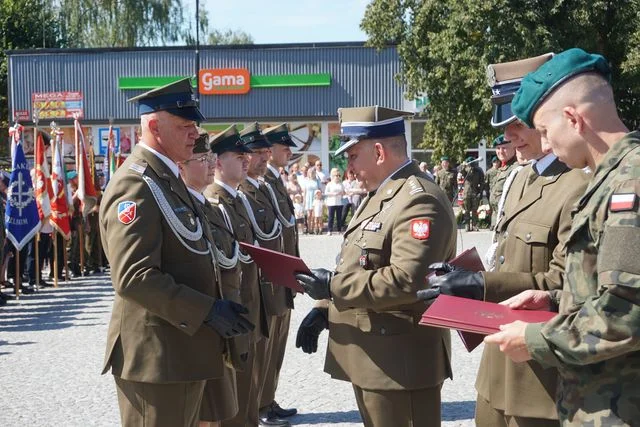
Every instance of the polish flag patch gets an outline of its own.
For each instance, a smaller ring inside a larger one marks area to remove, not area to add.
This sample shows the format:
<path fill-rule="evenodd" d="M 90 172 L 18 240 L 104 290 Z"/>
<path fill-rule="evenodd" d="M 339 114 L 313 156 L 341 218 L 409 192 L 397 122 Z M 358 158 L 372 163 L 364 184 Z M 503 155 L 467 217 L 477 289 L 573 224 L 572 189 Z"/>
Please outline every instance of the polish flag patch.
<path fill-rule="evenodd" d="M 430 234 L 430 221 L 427 219 L 415 219 L 411 220 L 410 227 L 411 236 L 416 239 L 421 240 L 425 240 L 429 238 Z"/>
<path fill-rule="evenodd" d="M 609 208 L 610 212 L 616 212 L 633 210 L 636 205 L 636 194 L 631 193 L 629 194 L 613 194 L 610 201 Z"/>
<path fill-rule="evenodd" d="M 137 215 L 137 206 L 135 202 L 129 201 L 123 201 L 118 204 L 118 220 L 125 225 L 132 223 L 135 219 Z"/>

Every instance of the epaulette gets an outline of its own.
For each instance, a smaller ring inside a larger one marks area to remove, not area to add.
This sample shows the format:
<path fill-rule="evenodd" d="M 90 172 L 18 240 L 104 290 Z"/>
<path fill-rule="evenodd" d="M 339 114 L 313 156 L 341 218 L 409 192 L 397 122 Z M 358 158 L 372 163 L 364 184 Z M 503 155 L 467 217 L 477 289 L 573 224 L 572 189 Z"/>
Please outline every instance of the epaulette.
<path fill-rule="evenodd" d="M 142 163 L 144 164 L 132 163 L 129 166 L 129 170 L 133 171 L 141 175 L 144 174 L 145 171 L 147 166 L 146 162 Z"/>
<path fill-rule="evenodd" d="M 416 176 L 409 176 L 411 177 L 407 178 L 406 182 L 409 187 L 409 193 L 410 195 L 414 195 L 418 193 L 424 192 L 425 190 L 422 184 L 417 178 Z"/>

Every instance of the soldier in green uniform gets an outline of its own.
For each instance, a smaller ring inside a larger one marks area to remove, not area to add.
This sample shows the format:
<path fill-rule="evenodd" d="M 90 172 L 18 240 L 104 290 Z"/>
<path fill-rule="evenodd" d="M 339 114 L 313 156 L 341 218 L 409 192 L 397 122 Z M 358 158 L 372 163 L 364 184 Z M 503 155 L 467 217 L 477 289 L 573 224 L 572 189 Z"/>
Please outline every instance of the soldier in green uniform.
<path fill-rule="evenodd" d="M 450 160 L 448 156 L 441 156 L 441 169 L 437 173 L 435 177 L 436 182 L 445 193 L 449 199 L 451 204 L 456 197 L 457 193 L 457 183 L 456 179 L 457 175 L 455 170 L 450 167 Z"/>
<path fill-rule="evenodd" d="M 467 231 L 478 231 L 478 216 L 477 209 L 478 209 L 484 186 L 484 174 L 480 168 L 476 165 L 477 160 L 472 157 L 467 157 L 461 166 L 460 171 L 463 181 L 462 191 L 464 215 L 463 216 Z"/>
<path fill-rule="evenodd" d="M 267 170 L 264 176 L 264 183 L 268 191 L 278 219 L 282 226 L 283 252 L 295 256 L 299 256 L 298 235 L 295 219 L 293 203 L 282 180 L 278 169 L 287 167 L 292 155 L 292 150 L 296 145 L 290 137 L 287 123 L 264 129 L 263 134 L 272 144 L 270 158 L 267 164 Z M 261 410 L 270 412 L 269 418 L 282 418 L 292 416 L 298 412 L 295 408 L 281 408 L 275 400 L 275 393 L 280 370 L 283 362 L 289 329 L 291 310 L 287 310 L 279 321 L 279 329 L 276 334 L 280 341 L 276 346 L 275 355 L 275 360 L 270 364 L 270 368 L 275 370 L 274 374 L 269 373 L 268 378 L 274 378 L 275 382 L 266 386 L 261 396 Z M 291 294 L 291 290 L 285 289 L 287 293 Z"/>
<path fill-rule="evenodd" d="M 259 426 L 259 392 L 262 387 L 267 370 L 255 362 L 264 359 L 268 334 L 267 320 L 263 304 L 257 264 L 238 247 L 238 258 L 241 264 L 242 278 L 240 293 L 242 304 L 249 309 L 248 319 L 258 327 L 250 335 L 248 356 L 245 367 L 236 373 L 236 379 L 238 399 L 238 413 L 234 418 L 223 421 L 222 425 L 228 427 Z M 249 150 L 240 138 L 236 126 L 232 125 L 211 138 L 211 149 L 217 156 L 214 183 L 208 186 L 204 193 L 210 203 L 217 207 L 222 214 L 229 230 L 234 234 L 236 240 L 253 245 L 256 240 L 251 223 L 251 219 L 238 194 L 238 186 L 246 178 Z M 285 421 L 269 425 L 288 425 L 289 423 Z"/>
<path fill-rule="evenodd" d="M 490 271 L 480 273 L 461 271 L 446 274 L 430 280 L 434 291 L 438 290 L 443 293 L 498 302 L 527 289 L 560 289 L 563 284 L 563 270 L 565 263 L 565 247 L 571 225 L 571 209 L 586 185 L 586 175 L 580 170 L 571 170 L 551 153 L 545 154 L 548 149 L 542 143 L 540 134 L 536 130 L 526 128 L 511 112 L 511 101 L 523 76 L 551 58 L 547 55 L 488 66 L 493 95 L 491 99 L 493 105 L 492 126 L 504 126 L 505 137 L 511 141 L 521 158 L 532 160 L 532 164 L 514 171 L 506 181 L 502 204 L 503 208 L 494 232 L 494 254 L 491 258 Z M 485 345 L 476 383 L 478 394 L 476 406 L 476 423 L 479 427 L 536 426 L 554 426 L 559 422 L 554 400 L 558 372 L 552 369 L 545 369 L 537 363 L 516 364 L 504 356 L 496 346 Z"/>
<path fill-rule="evenodd" d="M 220 298 L 242 303 L 240 295 L 241 276 L 237 250 L 238 243 L 226 224 L 221 212 L 206 199 L 202 192 L 214 179 L 216 155 L 210 151 L 209 136 L 206 130 L 198 127 L 199 137 L 195 143 L 191 159 L 178 163 L 180 174 L 194 200 L 205 214 L 214 242 L 213 248 L 219 267 Z M 238 400 L 236 382 L 236 369 L 242 370 L 248 357 L 248 335 L 225 339 L 225 362 L 223 377 L 208 380 L 205 387 L 200 412 L 200 427 L 219 425 L 220 421 L 234 417 L 238 411 Z"/>
<path fill-rule="evenodd" d="M 313 269 L 312 275 L 298 274 L 298 279 L 308 295 L 315 299 L 330 299 L 328 314 L 329 326 L 329 341 L 324 370 L 334 378 L 352 383 L 359 411 L 366 427 L 440 426 L 440 390 L 445 378 L 451 377 L 450 354 L 450 335 L 448 330 L 417 326 L 427 304 L 416 298 L 415 292 L 424 287 L 428 263 L 454 258 L 456 251 L 456 223 L 448 196 L 407 157 L 404 133 L 404 118 L 411 113 L 376 106 L 355 108 L 343 108 L 338 111 L 344 141 L 336 153 L 347 153 L 348 164 L 369 193 L 348 225 L 335 270 Z"/>
<path fill-rule="evenodd" d="M 141 117 L 141 141 L 114 175 L 104 195 L 100 211 L 100 233 L 104 249 L 111 266 L 111 277 L 115 291 L 114 304 L 109 328 L 103 374 L 111 369 L 115 379 L 122 426 L 197 426 L 201 402 L 206 380 L 223 377 L 223 339 L 250 332 L 253 326 L 242 315 L 247 313 L 244 307 L 229 300 L 220 299 L 218 268 L 212 248 L 213 240 L 204 213 L 194 201 L 179 175 L 177 163 L 189 160 L 198 134 L 195 124 L 203 118 L 193 98 L 190 80 L 185 79 L 135 97 Z"/>
<path fill-rule="evenodd" d="M 610 81 L 610 68 L 605 58 L 574 48 L 556 55 L 553 59 L 525 78 L 513 102 L 513 112 L 526 124 L 537 129 L 559 158 L 574 168 L 588 168 L 593 171 L 589 184 L 572 213 L 572 226 L 566 245 L 567 256 L 563 291 L 554 293 L 529 291 L 504 302 L 511 307 L 533 309 L 559 309 L 559 315 L 545 324 L 512 323 L 501 327 L 502 331 L 486 338 L 486 342 L 495 343 L 516 362 L 534 360 L 545 366 L 557 367 L 559 372 L 558 411 L 562 426 L 636 426 L 640 418 L 640 323 L 638 319 L 640 312 L 640 267 L 638 252 L 640 244 L 640 131 L 630 132 L 618 116 Z"/>
<path fill-rule="evenodd" d="M 492 211 L 491 228 L 494 229 L 497 222 L 498 205 L 503 192 L 504 185 L 511 172 L 518 166 L 516 162 L 516 152 L 512 144 L 501 135 L 493 141 L 493 146 L 496 150 L 496 156 L 500 162 L 497 174 L 489 190 L 489 201 Z"/>
<path fill-rule="evenodd" d="M 497 156 L 492 156 L 491 161 L 491 168 L 485 172 L 485 185 L 484 190 L 488 198 L 490 195 L 490 190 L 497 174 L 500 166 L 500 162 Z"/>
<path fill-rule="evenodd" d="M 271 144 L 262 134 L 257 122 L 243 129 L 240 135 L 246 147 L 253 151 L 249 155 L 249 162 L 246 179 L 241 182 L 239 189 L 240 197 L 247 211 L 250 216 L 256 239 L 260 246 L 280 252 L 284 251 L 282 235 L 282 223 L 278 220 L 277 212 L 270 195 L 267 187 L 262 181 L 267 169 L 267 163 L 271 156 Z M 264 402 L 261 396 L 266 395 L 273 402 L 274 391 L 277 386 L 280 362 L 279 357 L 282 341 L 280 335 L 282 331 L 287 329 L 282 325 L 287 321 L 289 313 L 293 306 L 293 299 L 290 289 L 267 281 L 263 278 L 262 293 L 268 318 L 269 328 L 266 352 L 257 354 L 258 359 L 255 363 L 266 369 L 264 381 L 260 393 L 260 404 Z M 260 409 L 260 422 L 267 425 L 272 421 L 281 423 L 281 419 L 268 406 Z"/>

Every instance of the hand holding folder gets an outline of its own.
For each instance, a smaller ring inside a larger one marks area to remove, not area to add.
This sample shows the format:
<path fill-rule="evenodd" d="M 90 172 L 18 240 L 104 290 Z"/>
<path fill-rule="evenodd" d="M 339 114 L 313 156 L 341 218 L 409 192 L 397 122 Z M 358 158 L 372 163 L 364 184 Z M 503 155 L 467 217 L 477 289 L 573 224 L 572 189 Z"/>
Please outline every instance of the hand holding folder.
<path fill-rule="evenodd" d="M 240 242 L 242 249 L 249 253 L 263 273 L 273 284 L 286 287 L 300 293 L 304 293 L 304 289 L 298 282 L 295 277 L 295 273 L 303 273 L 311 275 L 311 271 L 301 258 L 257 246 L 246 243 Z"/>

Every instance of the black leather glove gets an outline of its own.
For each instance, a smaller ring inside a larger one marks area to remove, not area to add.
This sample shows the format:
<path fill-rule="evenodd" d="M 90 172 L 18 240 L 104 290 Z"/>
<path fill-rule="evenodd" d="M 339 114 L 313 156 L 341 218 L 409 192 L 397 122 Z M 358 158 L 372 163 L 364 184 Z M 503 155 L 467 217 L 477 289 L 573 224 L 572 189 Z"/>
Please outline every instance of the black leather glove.
<path fill-rule="evenodd" d="M 330 290 L 330 282 L 334 272 L 321 268 L 319 269 L 311 269 L 311 275 L 304 273 L 297 273 L 295 277 L 308 295 L 313 299 L 318 300 L 327 299 L 331 299 Z"/>
<path fill-rule="evenodd" d="M 256 327 L 251 322 L 240 314 L 249 314 L 248 309 L 242 305 L 229 300 L 216 300 L 204 322 L 208 326 L 214 329 L 218 334 L 224 338 L 230 338 L 235 336 L 247 334 Z"/>
<path fill-rule="evenodd" d="M 429 266 L 430 270 L 446 274 L 430 276 L 429 281 L 430 288 L 417 291 L 417 297 L 422 300 L 431 300 L 442 294 L 478 300 L 484 300 L 484 279 L 481 273 L 472 272 L 461 269 L 446 263 L 436 263 Z"/>
<path fill-rule="evenodd" d="M 328 308 L 313 308 L 304 318 L 299 327 L 296 339 L 296 348 L 302 348 L 303 352 L 310 354 L 315 353 L 317 350 L 318 339 L 321 332 L 329 327 L 328 318 Z"/>

